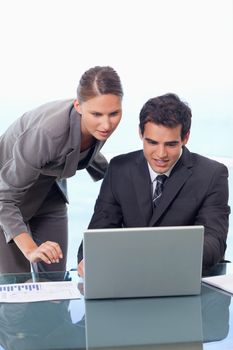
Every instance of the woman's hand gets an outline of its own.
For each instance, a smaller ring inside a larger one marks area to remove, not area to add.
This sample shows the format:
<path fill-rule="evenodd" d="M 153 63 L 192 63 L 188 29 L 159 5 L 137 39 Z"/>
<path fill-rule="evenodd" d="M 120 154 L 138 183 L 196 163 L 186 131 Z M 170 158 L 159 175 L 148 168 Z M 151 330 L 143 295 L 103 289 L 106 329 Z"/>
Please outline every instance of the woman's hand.
<path fill-rule="evenodd" d="M 63 257 L 62 251 L 58 243 L 50 241 L 47 241 L 43 243 L 39 246 L 35 243 L 31 236 L 26 232 L 25 232 L 18 235 L 14 238 L 14 241 L 18 247 L 22 252 L 27 259 L 32 263 L 42 261 L 48 264 L 54 263 L 58 263 L 60 259 L 64 258 Z"/>
<path fill-rule="evenodd" d="M 54 263 L 58 263 L 60 259 L 64 258 L 63 257 L 61 249 L 58 243 L 50 241 L 46 241 L 39 246 L 35 248 L 30 251 L 25 255 L 28 260 L 33 263 L 33 262 L 37 262 L 42 261 L 48 264 Z"/>

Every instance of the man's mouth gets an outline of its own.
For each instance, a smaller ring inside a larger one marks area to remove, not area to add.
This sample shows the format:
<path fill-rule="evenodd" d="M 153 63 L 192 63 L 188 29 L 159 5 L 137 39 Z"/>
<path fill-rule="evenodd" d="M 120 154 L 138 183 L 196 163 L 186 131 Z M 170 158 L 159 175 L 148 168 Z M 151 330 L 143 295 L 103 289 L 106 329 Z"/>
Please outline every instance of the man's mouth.
<path fill-rule="evenodd" d="M 153 159 L 153 161 L 156 165 L 161 166 L 165 166 L 168 162 L 168 160 Z"/>

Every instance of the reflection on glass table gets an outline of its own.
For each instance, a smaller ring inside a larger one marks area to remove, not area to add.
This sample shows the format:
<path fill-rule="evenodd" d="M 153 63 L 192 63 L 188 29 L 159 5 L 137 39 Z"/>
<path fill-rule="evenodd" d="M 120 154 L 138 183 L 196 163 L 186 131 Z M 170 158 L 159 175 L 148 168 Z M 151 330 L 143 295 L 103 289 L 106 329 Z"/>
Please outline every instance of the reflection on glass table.
<path fill-rule="evenodd" d="M 213 288 L 202 286 L 201 296 L 174 297 L 110 300 L 71 300 L 8 304 L 4 303 L 0 304 L 0 349 L 8 350 L 77 349 L 103 349 L 108 350 L 112 349 L 159 350 L 172 350 L 231 349 L 227 346 L 233 335 L 230 323 L 230 314 L 233 315 L 231 307 L 231 296 Z M 53 273 L 33 276 L 33 280 L 78 280 L 75 271 L 66 273 Z M 10 275 L 0 276 L 0 283 L 14 283 L 31 281 L 32 276 L 26 275 Z"/>

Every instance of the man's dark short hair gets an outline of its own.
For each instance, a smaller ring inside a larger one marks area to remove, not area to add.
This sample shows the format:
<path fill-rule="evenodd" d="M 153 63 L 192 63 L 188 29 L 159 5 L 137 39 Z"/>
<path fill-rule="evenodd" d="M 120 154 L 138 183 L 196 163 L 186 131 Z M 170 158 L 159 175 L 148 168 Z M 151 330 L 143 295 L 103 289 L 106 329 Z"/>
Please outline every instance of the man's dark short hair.
<path fill-rule="evenodd" d="M 179 125 L 182 125 L 181 132 L 181 139 L 183 140 L 186 135 L 189 131 L 191 126 L 191 122 L 192 114 L 188 104 L 180 100 L 180 99 L 177 95 L 172 93 L 167 94 L 163 95 L 150 99 L 145 103 L 140 112 L 139 118 L 140 122 L 139 125 L 142 136 L 143 135 L 146 123 L 151 122 L 158 125 L 162 125 L 169 128 L 174 128 Z"/>

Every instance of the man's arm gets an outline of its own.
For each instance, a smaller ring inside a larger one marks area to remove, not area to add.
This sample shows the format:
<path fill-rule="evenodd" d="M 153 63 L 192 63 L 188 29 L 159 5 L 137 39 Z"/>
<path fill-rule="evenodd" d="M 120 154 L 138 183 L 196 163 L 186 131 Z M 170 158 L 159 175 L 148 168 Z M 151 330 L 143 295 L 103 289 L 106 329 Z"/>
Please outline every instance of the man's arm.
<path fill-rule="evenodd" d="M 88 227 L 89 229 L 108 228 L 117 228 L 122 226 L 122 212 L 121 207 L 117 200 L 115 191 L 115 187 L 114 182 L 117 181 L 113 171 L 112 162 L 110 162 L 109 166 L 101 186 L 99 194 L 94 207 L 94 212 Z"/>
<path fill-rule="evenodd" d="M 111 161 L 101 186 L 99 194 L 95 205 L 94 212 L 88 227 L 89 229 L 108 228 L 117 228 L 122 226 L 123 221 L 121 207 L 116 198 L 114 191 L 114 184 L 113 186 L 114 181 L 112 171 Z M 81 241 L 78 251 L 78 263 L 82 262 L 83 256 L 83 244 Z"/>
<path fill-rule="evenodd" d="M 203 268 L 212 266 L 220 261 L 224 256 L 225 252 L 229 221 L 230 208 L 228 205 L 228 170 L 222 163 L 217 169 L 208 189 L 207 194 L 197 215 L 195 221 L 195 225 L 204 225 L 205 229 L 204 241 Z"/>

